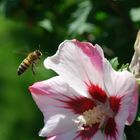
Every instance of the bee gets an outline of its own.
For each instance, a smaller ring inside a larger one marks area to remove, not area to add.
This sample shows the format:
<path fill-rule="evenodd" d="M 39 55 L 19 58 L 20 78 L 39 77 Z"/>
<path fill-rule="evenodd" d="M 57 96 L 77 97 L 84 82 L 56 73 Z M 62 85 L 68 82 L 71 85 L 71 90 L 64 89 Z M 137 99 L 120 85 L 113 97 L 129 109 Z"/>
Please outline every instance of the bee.
<path fill-rule="evenodd" d="M 37 61 L 41 59 L 42 54 L 40 50 L 36 50 L 28 54 L 26 58 L 22 61 L 17 70 L 17 74 L 20 75 L 22 74 L 31 66 L 33 74 L 35 74 L 35 72 L 34 68 L 37 62 Z"/>

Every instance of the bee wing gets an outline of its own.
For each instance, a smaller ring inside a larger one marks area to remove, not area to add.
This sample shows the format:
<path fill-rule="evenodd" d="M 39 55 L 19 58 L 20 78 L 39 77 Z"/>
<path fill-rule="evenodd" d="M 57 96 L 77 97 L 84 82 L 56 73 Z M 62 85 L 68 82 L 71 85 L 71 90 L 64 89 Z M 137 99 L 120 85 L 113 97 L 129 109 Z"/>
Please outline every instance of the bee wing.
<path fill-rule="evenodd" d="M 35 74 L 35 68 L 36 64 L 34 63 L 33 62 L 31 66 L 33 66 L 31 68 L 34 76 Z"/>
<path fill-rule="evenodd" d="M 34 75 L 35 75 L 36 71 L 36 69 L 40 68 L 41 62 L 41 61 L 42 60 L 38 59 L 32 63 L 31 68 Z M 39 66 L 39 67 L 38 68 L 38 66 Z"/>
<path fill-rule="evenodd" d="M 22 55 L 20 54 L 24 55 L 27 55 L 30 51 L 29 47 L 27 46 L 23 46 L 25 47 L 15 49 L 14 51 L 13 49 L 13 53 L 18 54 Z"/>

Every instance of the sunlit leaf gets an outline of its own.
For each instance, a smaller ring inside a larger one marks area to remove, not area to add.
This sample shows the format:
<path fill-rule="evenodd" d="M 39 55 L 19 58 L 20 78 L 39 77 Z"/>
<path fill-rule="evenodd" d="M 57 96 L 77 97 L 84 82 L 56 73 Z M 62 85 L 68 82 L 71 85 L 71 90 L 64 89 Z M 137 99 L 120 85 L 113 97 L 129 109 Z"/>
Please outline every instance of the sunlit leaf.
<path fill-rule="evenodd" d="M 121 68 L 118 70 L 121 71 L 128 70 L 129 64 L 129 63 L 125 64 L 122 64 Z"/>
<path fill-rule="evenodd" d="M 101 21 L 107 18 L 108 16 L 105 12 L 99 11 L 101 12 L 96 13 L 96 19 Z"/>
<path fill-rule="evenodd" d="M 138 8 L 133 8 L 130 12 L 131 19 L 135 22 L 140 21 L 140 7 Z"/>
<path fill-rule="evenodd" d="M 91 3 L 89 0 L 81 2 L 78 6 L 78 9 L 74 12 L 72 16 L 75 20 L 69 25 L 69 34 L 81 34 L 85 32 L 90 32 L 93 28 L 93 24 L 89 23 L 87 23 L 87 19 L 90 12 L 92 8 Z"/>
<path fill-rule="evenodd" d="M 112 66 L 115 70 L 117 70 L 119 65 L 118 58 L 119 57 L 116 57 L 112 59 L 111 58 L 110 62 Z"/>
<path fill-rule="evenodd" d="M 46 19 L 44 20 L 40 22 L 39 21 L 39 25 L 48 31 L 51 32 L 53 31 L 53 28 L 50 20 Z"/>

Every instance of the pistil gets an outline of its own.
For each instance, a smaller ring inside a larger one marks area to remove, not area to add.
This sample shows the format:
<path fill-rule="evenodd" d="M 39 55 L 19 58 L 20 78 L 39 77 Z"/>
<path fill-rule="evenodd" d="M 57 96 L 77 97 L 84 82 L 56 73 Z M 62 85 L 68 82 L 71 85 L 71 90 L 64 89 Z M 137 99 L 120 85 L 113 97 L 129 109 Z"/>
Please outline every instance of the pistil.
<path fill-rule="evenodd" d="M 104 107 L 102 105 L 98 105 L 94 107 L 93 108 L 88 110 L 84 112 L 83 113 L 82 115 L 78 116 L 76 120 L 73 121 L 77 124 L 78 130 L 84 130 L 86 126 L 93 127 L 91 126 L 98 123 L 100 127 L 100 125 L 102 125 L 105 119 L 106 113 Z"/>

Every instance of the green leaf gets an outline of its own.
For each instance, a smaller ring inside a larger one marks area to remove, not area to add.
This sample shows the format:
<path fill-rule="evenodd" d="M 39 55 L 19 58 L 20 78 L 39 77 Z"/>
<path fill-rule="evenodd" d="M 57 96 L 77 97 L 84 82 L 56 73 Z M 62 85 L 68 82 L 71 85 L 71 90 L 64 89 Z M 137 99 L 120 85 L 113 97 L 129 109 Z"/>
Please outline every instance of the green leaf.
<path fill-rule="evenodd" d="M 86 22 L 89 14 L 92 8 L 91 4 L 92 3 L 88 0 L 86 1 L 81 2 L 78 6 L 78 9 L 72 14 L 74 15 L 72 15 L 75 20 L 69 25 L 69 34 L 83 34 L 85 32 L 90 32 L 93 28 L 93 24 L 89 23 Z"/>
<path fill-rule="evenodd" d="M 110 62 L 113 68 L 113 69 L 117 70 L 119 65 L 118 58 L 119 57 L 116 57 L 112 59 L 111 58 Z"/>
<path fill-rule="evenodd" d="M 138 8 L 134 8 L 130 11 L 130 15 L 133 22 L 134 21 L 135 22 L 140 21 L 140 7 Z"/>
<path fill-rule="evenodd" d="M 46 19 L 44 20 L 40 22 L 39 21 L 39 25 L 48 31 L 51 32 L 53 31 L 53 28 L 50 20 Z"/>
<path fill-rule="evenodd" d="M 122 64 L 123 65 L 119 68 L 118 69 L 119 66 L 118 57 L 116 57 L 112 59 L 111 58 L 110 62 L 113 68 L 114 69 L 118 71 L 121 71 L 128 70 L 129 64 L 130 63 Z"/>
<path fill-rule="evenodd" d="M 122 64 L 121 68 L 117 71 L 121 71 L 128 70 L 129 64 L 130 63 L 125 63 L 127 64 Z"/>
<path fill-rule="evenodd" d="M 140 84 L 140 79 L 137 79 L 137 82 L 139 86 Z"/>
<path fill-rule="evenodd" d="M 108 15 L 104 12 L 103 11 L 99 11 L 98 14 L 97 12 L 95 16 L 96 20 L 101 21 L 105 20 L 106 18 L 107 20 Z"/>

